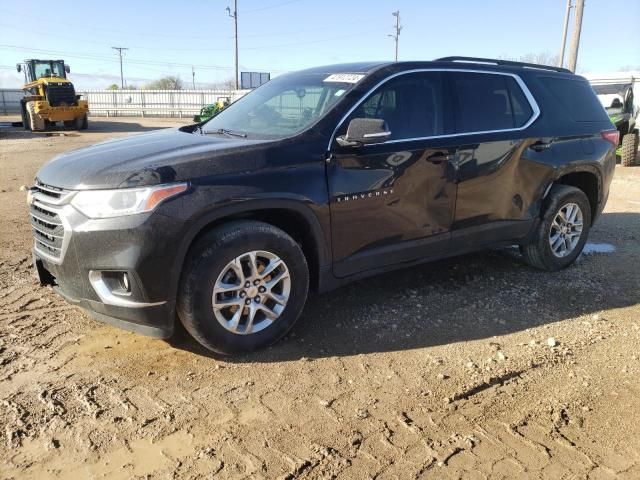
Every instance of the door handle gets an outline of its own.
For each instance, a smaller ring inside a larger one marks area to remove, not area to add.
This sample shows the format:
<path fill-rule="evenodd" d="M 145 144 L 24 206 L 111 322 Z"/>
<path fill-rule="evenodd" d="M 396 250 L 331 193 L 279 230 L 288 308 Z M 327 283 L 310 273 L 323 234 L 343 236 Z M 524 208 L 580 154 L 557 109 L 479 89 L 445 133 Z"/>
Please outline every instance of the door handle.
<path fill-rule="evenodd" d="M 454 155 L 442 153 L 443 152 L 438 152 L 426 158 L 426 160 L 430 162 L 435 164 L 439 164 L 444 162 L 451 161 L 454 157 Z"/>
<path fill-rule="evenodd" d="M 539 152 L 543 151 L 547 149 L 551 146 L 552 142 L 550 141 L 546 142 L 542 141 L 537 141 L 529 146 L 529 148 L 537 152 Z"/>

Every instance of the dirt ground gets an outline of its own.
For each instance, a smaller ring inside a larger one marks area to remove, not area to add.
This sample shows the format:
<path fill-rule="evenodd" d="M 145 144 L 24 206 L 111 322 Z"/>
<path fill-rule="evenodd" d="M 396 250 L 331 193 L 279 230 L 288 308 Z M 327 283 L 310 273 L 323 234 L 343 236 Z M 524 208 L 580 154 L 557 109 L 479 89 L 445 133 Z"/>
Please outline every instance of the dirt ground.
<path fill-rule="evenodd" d="M 23 185 L 30 185 L 38 168 L 55 154 L 113 137 L 183 123 L 187 120 L 91 118 L 89 131 L 59 137 L 0 128 L 0 422 L 4 436 L 0 446 L 1 478 L 346 478 L 350 479 L 425 478 L 640 478 L 640 168 L 617 168 L 607 209 L 592 231 L 588 250 L 573 267 L 557 273 L 542 273 L 524 265 L 515 249 L 507 248 L 442 261 L 370 279 L 310 299 L 299 323 L 287 338 L 266 351 L 233 359 L 212 357 L 181 331 L 169 342 L 143 337 L 100 324 L 36 283 L 31 266 L 31 236 Z"/>

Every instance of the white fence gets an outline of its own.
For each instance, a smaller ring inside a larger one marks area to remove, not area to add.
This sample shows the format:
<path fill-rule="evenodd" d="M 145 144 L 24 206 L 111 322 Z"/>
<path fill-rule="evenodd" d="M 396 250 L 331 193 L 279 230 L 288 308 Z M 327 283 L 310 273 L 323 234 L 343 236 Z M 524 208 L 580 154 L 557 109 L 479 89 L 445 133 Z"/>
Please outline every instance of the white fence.
<path fill-rule="evenodd" d="M 246 94 L 249 90 L 87 90 L 76 92 L 89 101 L 90 115 L 99 116 L 145 116 L 190 117 L 199 112 L 204 105 L 212 104 L 219 100 L 228 100 L 232 102 Z M 24 93 L 17 89 L 0 89 L 0 114 L 20 114 L 20 100 Z"/>

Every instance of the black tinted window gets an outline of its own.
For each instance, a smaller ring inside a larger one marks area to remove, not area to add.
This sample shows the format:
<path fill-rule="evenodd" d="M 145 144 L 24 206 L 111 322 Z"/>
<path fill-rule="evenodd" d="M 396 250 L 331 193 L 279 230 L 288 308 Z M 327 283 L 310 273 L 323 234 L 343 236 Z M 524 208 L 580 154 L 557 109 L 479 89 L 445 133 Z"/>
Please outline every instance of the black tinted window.
<path fill-rule="evenodd" d="M 532 117 L 532 109 L 523 92 L 513 77 L 496 74 L 466 73 L 452 73 L 451 76 L 457 100 L 456 117 L 456 131 L 460 133 L 509 129 L 523 126 Z"/>
<path fill-rule="evenodd" d="M 549 89 L 556 101 L 566 109 L 573 120 L 580 122 L 585 121 L 607 121 L 608 117 L 601 104 L 589 83 L 584 80 L 566 78 L 546 77 L 540 77 L 540 81 Z"/>
<path fill-rule="evenodd" d="M 430 72 L 401 75 L 385 83 L 361 104 L 349 118 L 379 118 L 385 120 L 391 132 L 391 139 L 403 139 L 441 135 L 449 132 L 444 124 L 443 91 L 443 75 L 438 72 Z"/>

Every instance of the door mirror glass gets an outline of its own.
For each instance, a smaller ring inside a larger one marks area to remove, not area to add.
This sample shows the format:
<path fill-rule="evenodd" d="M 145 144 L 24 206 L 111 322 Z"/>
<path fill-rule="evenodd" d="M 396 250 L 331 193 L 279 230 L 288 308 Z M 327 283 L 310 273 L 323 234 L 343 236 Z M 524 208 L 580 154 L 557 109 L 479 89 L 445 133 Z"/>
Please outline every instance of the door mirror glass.
<path fill-rule="evenodd" d="M 17 72 L 21 72 L 22 70 L 22 65 L 20 64 L 16 64 L 16 68 Z"/>
<path fill-rule="evenodd" d="M 391 133 L 384 119 L 374 118 L 354 118 L 349 123 L 346 134 L 336 138 L 337 142 L 342 146 L 357 146 L 376 143 L 382 143 L 390 137 Z"/>
<path fill-rule="evenodd" d="M 64 68 L 66 73 L 69 74 L 70 72 L 70 66 L 66 64 L 65 64 Z"/>

